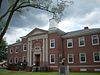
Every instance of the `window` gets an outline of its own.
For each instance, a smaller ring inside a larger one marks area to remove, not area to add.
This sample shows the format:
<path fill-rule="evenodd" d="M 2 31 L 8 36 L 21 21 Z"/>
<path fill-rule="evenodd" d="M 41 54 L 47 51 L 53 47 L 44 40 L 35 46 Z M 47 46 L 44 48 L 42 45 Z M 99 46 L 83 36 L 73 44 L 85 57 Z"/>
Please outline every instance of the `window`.
<path fill-rule="evenodd" d="M 19 47 L 16 47 L 15 49 L 16 53 L 18 53 Z"/>
<path fill-rule="evenodd" d="M 23 56 L 23 61 L 21 62 L 26 62 L 26 56 Z"/>
<path fill-rule="evenodd" d="M 84 37 L 80 37 L 79 40 L 79 47 L 81 47 L 85 46 L 85 38 Z"/>
<path fill-rule="evenodd" d="M 10 48 L 10 54 L 14 53 L 13 52 L 12 48 Z"/>
<path fill-rule="evenodd" d="M 74 63 L 74 55 L 72 54 L 68 54 L 68 63 Z"/>
<path fill-rule="evenodd" d="M 98 45 L 99 43 L 99 39 L 98 35 L 92 35 L 92 45 Z"/>
<path fill-rule="evenodd" d="M 73 46 L 73 40 L 71 39 L 67 39 L 67 48 L 72 48 Z"/>
<path fill-rule="evenodd" d="M 51 39 L 50 42 L 50 48 L 55 48 L 55 39 Z"/>
<path fill-rule="evenodd" d="M 55 62 L 55 54 L 50 54 L 50 64 L 54 64 Z"/>
<path fill-rule="evenodd" d="M 93 54 L 94 58 L 94 62 L 100 62 L 100 52 L 96 52 Z"/>
<path fill-rule="evenodd" d="M 18 58 L 16 56 L 15 60 L 15 63 L 18 63 Z"/>
<path fill-rule="evenodd" d="M 9 63 L 12 64 L 13 62 L 12 58 L 11 60 L 10 58 Z"/>
<path fill-rule="evenodd" d="M 80 53 L 79 57 L 80 59 L 80 63 L 86 63 L 86 53 Z"/>
<path fill-rule="evenodd" d="M 27 49 L 27 45 L 25 44 L 23 44 L 23 51 L 26 51 Z"/>

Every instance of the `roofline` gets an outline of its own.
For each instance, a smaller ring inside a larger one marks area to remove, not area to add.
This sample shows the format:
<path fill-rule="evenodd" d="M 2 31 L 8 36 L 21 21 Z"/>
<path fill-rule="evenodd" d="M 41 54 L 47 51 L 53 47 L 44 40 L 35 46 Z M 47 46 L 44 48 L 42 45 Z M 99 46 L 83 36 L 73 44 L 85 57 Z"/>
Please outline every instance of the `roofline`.
<path fill-rule="evenodd" d="M 38 29 L 45 32 L 49 32 L 46 30 L 44 30 L 39 28 L 35 28 L 24 37 L 26 37 L 32 33 L 36 30 Z"/>
<path fill-rule="evenodd" d="M 14 43 L 7 46 L 10 46 L 21 45 L 23 43 L 21 42 L 17 43 Z"/>
<path fill-rule="evenodd" d="M 68 37 L 69 38 L 70 37 L 79 36 L 85 35 L 89 35 L 97 33 L 100 33 L 100 28 L 91 28 L 93 29 L 88 29 L 76 30 L 77 31 L 68 32 L 63 35 L 62 34 L 62 38 L 64 38 Z M 71 34 L 72 33 L 81 31 L 86 32 L 87 30 L 87 32 L 91 30 L 91 31 L 94 30 L 99 30 L 99 31 L 87 33 L 84 33 L 75 35 L 71 35 L 69 36 L 69 33 Z"/>

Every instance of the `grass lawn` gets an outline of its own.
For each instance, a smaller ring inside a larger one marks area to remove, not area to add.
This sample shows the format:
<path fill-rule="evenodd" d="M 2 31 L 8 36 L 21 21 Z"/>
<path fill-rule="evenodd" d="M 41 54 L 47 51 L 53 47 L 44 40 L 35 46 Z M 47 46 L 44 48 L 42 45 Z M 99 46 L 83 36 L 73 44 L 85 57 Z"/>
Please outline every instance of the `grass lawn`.
<path fill-rule="evenodd" d="M 16 71 L 7 71 L 9 70 L 0 69 L 0 75 L 58 75 L 58 73 L 56 72 L 30 72 Z M 72 72 L 70 73 L 68 74 L 70 75 L 100 75 L 100 72 Z"/>

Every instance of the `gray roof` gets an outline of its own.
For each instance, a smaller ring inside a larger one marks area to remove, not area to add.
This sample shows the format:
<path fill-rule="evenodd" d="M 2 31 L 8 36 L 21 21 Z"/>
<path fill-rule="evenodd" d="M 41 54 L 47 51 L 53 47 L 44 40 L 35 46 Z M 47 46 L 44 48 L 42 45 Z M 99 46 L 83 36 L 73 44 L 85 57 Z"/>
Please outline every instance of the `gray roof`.
<path fill-rule="evenodd" d="M 88 35 L 98 33 L 100 33 L 100 28 L 96 28 L 92 29 L 86 29 L 80 30 L 69 32 L 67 33 L 62 36 L 63 38 L 76 36 Z"/>
<path fill-rule="evenodd" d="M 49 28 L 49 32 L 47 33 L 56 33 L 56 32 L 61 34 L 62 35 L 66 33 L 58 28 L 54 27 L 53 28 Z"/>
<path fill-rule="evenodd" d="M 21 45 L 23 43 L 21 42 L 17 43 L 15 43 L 8 45 L 10 46 L 14 46 Z"/>

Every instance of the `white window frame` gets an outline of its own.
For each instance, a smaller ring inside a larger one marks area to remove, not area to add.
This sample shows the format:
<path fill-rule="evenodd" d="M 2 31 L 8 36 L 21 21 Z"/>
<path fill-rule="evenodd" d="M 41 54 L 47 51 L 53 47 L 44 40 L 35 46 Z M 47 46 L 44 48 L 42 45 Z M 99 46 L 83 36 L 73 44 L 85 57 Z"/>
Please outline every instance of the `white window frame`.
<path fill-rule="evenodd" d="M 93 60 L 95 62 L 100 62 L 100 52 L 93 52 Z M 99 61 L 95 61 L 95 54 L 94 56 L 95 53 L 99 53 Z"/>
<path fill-rule="evenodd" d="M 81 47 L 85 46 L 85 37 L 80 37 L 78 38 L 79 42 L 79 47 Z M 82 45 L 80 45 L 80 41 L 84 41 L 84 44 Z"/>
<path fill-rule="evenodd" d="M 18 53 L 19 51 L 19 47 L 17 47 L 19 46 L 15 47 L 15 53 Z M 16 52 L 16 49 L 18 49 L 18 52 Z"/>
<path fill-rule="evenodd" d="M 67 48 L 73 48 L 73 43 L 73 39 L 67 39 Z M 68 44 L 70 41 L 72 44 L 72 46 L 69 47 Z"/>
<path fill-rule="evenodd" d="M 14 53 L 13 52 L 13 49 L 11 47 L 10 49 L 10 54 Z"/>
<path fill-rule="evenodd" d="M 80 63 L 86 63 L 86 53 L 80 53 L 79 55 Z M 84 54 L 85 56 L 85 61 L 81 61 L 81 54 Z"/>
<path fill-rule="evenodd" d="M 74 54 L 68 54 L 68 63 L 74 63 Z M 72 57 L 72 62 L 69 62 L 69 55 L 73 56 Z"/>
<path fill-rule="evenodd" d="M 27 50 L 27 45 L 28 44 L 23 44 L 23 51 L 28 51 Z M 26 50 L 24 49 L 25 45 L 26 45 Z"/>
<path fill-rule="evenodd" d="M 23 61 L 24 63 L 24 58 L 26 58 L 25 60 L 27 60 L 27 58 L 28 57 L 24 56 L 23 57 L 22 63 Z"/>
<path fill-rule="evenodd" d="M 15 57 L 15 64 L 19 63 L 18 62 L 18 58 L 19 57 Z M 16 58 L 17 58 L 17 62 L 16 63 Z"/>
<path fill-rule="evenodd" d="M 93 35 L 91 36 L 92 40 L 92 45 L 99 45 L 99 39 L 98 35 Z M 93 43 L 93 39 L 95 38 L 92 37 L 96 36 L 97 42 L 98 43 Z"/>
<path fill-rule="evenodd" d="M 10 65 L 11 64 L 13 63 L 13 59 L 11 57 L 9 60 Z M 11 61 L 12 59 L 12 63 Z"/>
<path fill-rule="evenodd" d="M 55 64 L 55 54 L 54 54 L 50 54 L 50 64 Z M 54 57 L 54 62 L 51 62 L 51 56 L 53 55 Z"/>
<path fill-rule="evenodd" d="M 55 43 L 55 39 L 50 39 L 50 48 L 55 48 Z M 54 47 L 51 47 L 51 43 L 53 43 L 54 43 Z M 52 42 L 52 41 L 53 41 L 54 42 Z"/>

